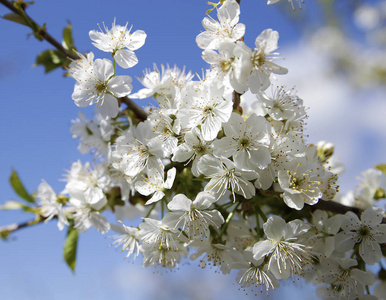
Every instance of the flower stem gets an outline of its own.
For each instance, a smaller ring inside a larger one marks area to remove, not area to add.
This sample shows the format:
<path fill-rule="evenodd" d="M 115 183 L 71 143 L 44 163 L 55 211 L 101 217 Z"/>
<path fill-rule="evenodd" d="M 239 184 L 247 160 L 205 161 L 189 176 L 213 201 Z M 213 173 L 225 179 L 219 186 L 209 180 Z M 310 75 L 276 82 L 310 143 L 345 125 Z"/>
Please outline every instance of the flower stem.
<path fill-rule="evenodd" d="M 258 214 L 260 215 L 264 222 L 268 221 L 267 220 L 267 217 L 263 211 L 261 209 L 259 205 L 256 205 L 255 208 Z"/>
<path fill-rule="evenodd" d="M 232 219 L 234 215 L 234 214 L 241 203 L 240 201 L 235 207 L 232 212 L 229 213 L 225 222 L 221 230 L 220 234 L 220 238 L 222 237 L 226 230 L 229 225 L 229 224 Z"/>

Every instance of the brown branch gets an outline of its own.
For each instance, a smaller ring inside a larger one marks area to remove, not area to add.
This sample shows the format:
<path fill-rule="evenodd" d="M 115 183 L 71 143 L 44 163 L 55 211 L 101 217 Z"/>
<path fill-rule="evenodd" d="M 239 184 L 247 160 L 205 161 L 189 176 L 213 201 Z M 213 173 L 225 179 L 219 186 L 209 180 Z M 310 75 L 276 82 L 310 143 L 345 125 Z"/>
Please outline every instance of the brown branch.
<path fill-rule="evenodd" d="M 120 101 L 125 104 L 129 109 L 133 111 L 139 120 L 144 121 L 147 119 L 148 115 L 148 114 L 135 103 L 130 99 L 127 96 L 125 97 L 120 98 Z"/>
<path fill-rule="evenodd" d="M 350 211 L 354 213 L 359 217 L 360 217 L 364 210 L 356 207 L 346 206 L 337 202 L 331 201 L 319 200 L 319 202 L 312 206 L 310 207 L 313 209 L 319 209 L 339 214 L 344 214 Z M 382 223 L 386 223 L 386 218 L 383 218 Z"/>
<path fill-rule="evenodd" d="M 31 226 L 35 225 L 40 224 L 46 220 L 46 218 L 41 216 L 38 216 L 36 219 L 28 221 L 18 224 L 16 223 L 0 227 L 0 238 L 5 238 L 9 236 L 12 232 Z"/>
<path fill-rule="evenodd" d="M 68 57 L 72 59 L 78 59 L 79 57 L 74 53 L 65 49 L 61 44 L 46 31 L 45 30 L 41 30 L 37 32 L 40 36 L 52 45 L 58 50 L 63 53 Z M 15 13 L 20 16 L 23 17 L 23 16 L 17 8 L 10 2 L 6 0 L 0 0 L 1 5 L 2 4 Z M 40 26 L 29 16 L 24 12 L 25 17 L 33 24 L 35 24 L 39 28 L 44 28 Z"/>
<path fill-rule="evenodd" d="M 232 96 L 233 106 L 233 110 L 238 110 L 239 108 L 241 98 L 240 100 L 240 98 L 241 94 L 240 94 L 234 90 Z"/>

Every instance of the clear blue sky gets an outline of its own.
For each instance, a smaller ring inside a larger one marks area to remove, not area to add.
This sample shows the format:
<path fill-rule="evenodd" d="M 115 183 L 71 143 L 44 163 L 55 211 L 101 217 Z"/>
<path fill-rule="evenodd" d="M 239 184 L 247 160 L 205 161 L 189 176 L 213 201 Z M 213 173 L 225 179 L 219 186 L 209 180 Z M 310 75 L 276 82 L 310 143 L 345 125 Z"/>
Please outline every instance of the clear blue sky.
<path fill-rule="evenodd" d="M 62 253 L 65 232 L 59 232 L 53 223 L 17 232 L 9 242 L 0 242 L 0 299 L 151 299 L 156 295 L 161 299 L 169 299 L 173 290 L 176 299 L 215 299 L 248 298 L 232 284 L 234 276 L 213 275 L 213 270 L 199 271 L 194 261 L 191 266 L 182 266 L 180 272 L 155 276 L 152 269 L 141 270 L 138 261 L 135 265 L 125 262 L 122 254 L 109 246 L 111 239 L 98 233 L 93 229 L 80 236 L 76 276 L 72 274 L 63 262 Z M 38 41 L 27 35 L 31 30 L 18 24 L 0 19 L 1 34 L 0 61 L 0 87 L 1 91 L 0 130 L 1 145 L 0 166 L 0 203 L 17 198 L 7 182 L 12 167 L 17 170 L 29 192 L 35 190 L 43 178 L 59 193 L 64 186 L 63 182 L 58 181 L 73 162 L 80 158 L 85 161 L 88 157 L 77 153 L 78 141 L 71 138 L 70 120 L 76 118 L 78 110 L 71 99 L 74 83 L 71 78 L 64 79 L 60 69 L 46 75 L 41 67 L 32 67 L 38 53 L 51 47 L 48 43 Z M 105 53 L 101 52 L 92 46 L 88 34 L 90 30 L 98 28 L 97 23 L 111 24 L 116 16 L 117 24 L 133 23 L 133 30 L 142 29 L 148 34 L 145 46 L 135 52 L 139 59 L 138 65 L 126 71 L 120 69 L 120 75 L 141 76 L 144 68 L 152 68 L 152 63 L 177 65 L 201 74 L 201 69 L 209 67 L 201 58 L 201 50 L 195 45 L 195 37 L 202 30 L 201 21 L 208 7 L 203 0 L 117 0 L 105 1 L 97 0 L 65 1 L 38 0 L 26 11 L 40 24 L 46 23 L 48 32 L 60 39 L 62 30 L 70 19 L 73 26 L 75 43 L 80 51 L 93 51 L 97 57 L 106 57 Z M 286 48 L 298 40 L 300 34 L 292 21 L 275 6 L 266 6 L 265 0 L 243 0 L 240 21 L 247 26 L 245 41 L 252 48 L 256 37 L 265 28 L 277 29 L 280 34 L 280 52 L 285 56 Z M 201 284 L 202 280 L 215 282 L 220 289 L 208 291 L 207 297 L 194 295 L 192 285 Z M 16 212 L 0 212 L 0 225 L 28 220 L 30 216 Z M 312 6 L 311 1 L 307 1 L 298 13 L 307 14 Z M 279 293 L 304 293 L 301 289 L 296 290 L 288 289 Z M 5 7 L 0 6 L 0 16 L 9 12 Z M 134 91 L 141 87 L 134 78 Z M 182 287 L 183 282 L 190 287 Z"/>

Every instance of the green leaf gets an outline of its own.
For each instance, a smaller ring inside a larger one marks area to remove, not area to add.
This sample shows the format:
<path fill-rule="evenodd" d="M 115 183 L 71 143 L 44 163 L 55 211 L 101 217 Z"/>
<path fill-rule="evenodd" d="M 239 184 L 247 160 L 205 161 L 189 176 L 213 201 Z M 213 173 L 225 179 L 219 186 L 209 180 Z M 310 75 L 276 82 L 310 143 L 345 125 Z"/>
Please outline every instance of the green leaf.
<path fill-rule="evenodd" d="M 43 65 L 45 68 L 45 73 L 47 73 L 59 67 L 61 67 L 66 60 L 66 58 L 61 52 L 54 50 L 51 49 L 49 50 L 44 51 L 38 55 L 35 65 Z"/>
<path fill-rule="evenodd" d="M 28 26 L 24 19 L 24 18 L 19 15 L 15 13 L 11 13 L 7 14 L 1 17 L 4 19 L 18 23 L 24 25 Z"/>
<path fill-rule="evenodd" d="M 64 28 L 63 33 L 63 39 L 64 45 L 67 50 L 75 49 L 72 33 L 72 25 L 70 24 L 68 24 L 67 27 Z"/>
<path fill-rule="evenodd" d="M 17 173 L 13 170 L 9 179 L 10 183 L 14 190 L 20 197 L 26 201 L 31 203 L 35 203 L 35 199 L 30 195 L 24 187 Z"/>
<path fill-rule="evenodd" d="M 64 246 L 64 258 L 67 264 L 73 272 L 75 271 L 76 257 L 77 248 L 78 236 L 78 231 L 72 226 L 68 227 L 68 231 L 66 239 Z"/>
<path fill-rule="evenodd" d="M 386 174 L 386 164 L 381 164 L 374 167 L 379 170 L 383 173 Z"/>

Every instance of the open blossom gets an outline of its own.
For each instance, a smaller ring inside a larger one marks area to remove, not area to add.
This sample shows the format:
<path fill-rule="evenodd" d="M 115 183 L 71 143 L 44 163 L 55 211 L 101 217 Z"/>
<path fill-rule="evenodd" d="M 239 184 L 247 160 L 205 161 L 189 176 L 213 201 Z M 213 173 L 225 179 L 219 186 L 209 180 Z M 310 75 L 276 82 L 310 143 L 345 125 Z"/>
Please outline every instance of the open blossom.
<path fill-rule="evenodd" d="M 70 211 L 72 211 L 75 223 L 75 228 L 81 233 L 85 232 L 91 227 L 93 227 L 103 234 L 107 233 L 110 229 L 110 224 L 105 217 L 88 203 L 85 200 L 84 195 L 78 194 L 72 196 L 69 201 L 70 207 Z"/>
<path fill-rule="evenodd" d="M 249 77 L 249 86 L 252 93 L 257 94 L 262 90 L 266 90 L 270 85 L 270 77 L 272 73 L 281 75 L 286 73 L 289 71 L 285 68 L 280 66 L 273 62 L 278 53 L 274 53 L 272 52 L 278 49 L 278 45 L 279 33 L 270 29 L 266 29 L 256 38 L 255 43 L 256 48 L 253 51 L 249 49 L 251 59 L 252 63 L 252 68 L 251 73 Z"/>
<path fill-rule="evenodd" d="M 229 274 L 232 266 L 235 262 L 240 260 L 241 256 L 232 248 L 226 245 L 221 244 L 217 244 L 213 242 L 209 239 L 199 239 L 192 242 L 192 247 L 197 248 L 197 251 L 190 256 L 190 260 L 193 261 L 202 256 L 199 265 L 202 269 L 206 268 L 208 266 L 219 267 L 221 272 L 224 274 Z"/>
<path fill-rule="evenodd" d="M 125 69 L 132 67 L 138 63 L 138 60 L 134 52 L 136 50 L 143 46 L 147 35 L 144 31 L 140 30 L 131 33 L 131 28 L 127 30 L 127 26 L 115 25 L 115 19 L 111 29 L 109 29 L 104 25 L 105 34 L 101 28 L 101 31 L 91 30 L 89 33 L 90 39 L 94 41 L 93 45 L 99 49 L 103 51 L 112 53 L 112 54 L 118 65 Z"/>
<path fill-rule="evenodd" d="M 325 299 L 365 299 L 365 286 L 371 286 L 375 281 L 374 275 L 368 271 L 363 271 L 358 268 L 355 268 L 358 262 L 356 260 L 347 258 L 345 259 L 336 258 L 332 259 L 331 258 L 325 260 L 321 263 L 323 275 L 321 277 L 321 281 L 329 285 L 318 288 L 317 293 L 320 298 Z M 368 299 L 374 299 L 373 297 Z"/>
<path fill-rule="evenodd" d="M 355 192 L 355 206 L 365 209 L 371 206 L 377 191 L 381 187 L 382 175 L 382 171 L 375 169 L 368 169 L 362 173 L 362 179 Z"/>
<path fill-rule="evenodd" d="M 236 43 L 228 41 L 220 43 L 217 51 L 210 49 L 205 49 L 202 54 L 203 59 L 213 67 L 219 79 L 223 81 L 223 84 L 233 89 L 242 94 L 248 90 L 248 83 L 249 71 L 252 67 L 249 53 L 241 43 Z M 243 71 L 247 68 L 247 72 Z"/>
<path fill-rule="evenodd" d="M 131 98 L 136 98 L 143 99 L 149 97 L 154 97 L 157 101 L 161 110 L 165 110 L 169 112 L 175 112 L 179 104 L 179 97 L 177 97 L 179 91 L 185 87 L 191 81 L 194 76 L 191 72 L 185 73 L 185 67 L 181 70 L 176 66 L 172 67 L 161 65 L 161 72 L 154 63 L 153 71 L 149 70 L 145 70 L 143 78 L 138 79 L 145 88 L 140 90 L 136 93 L 131 95 Z"/>
<path fill-rule="evenodd" d="M 114 126 L 111 125 L 108 119 L 100 118 L 100 115 L 98 115 L 92 120 L 88 120 L 81 111 L 79 111 L 78 118 L 72 121 L 71 131 L 73 134 L 73 138 L 79 137 L 80 141 L 78 149 L 82 154 L 93 151 L 98 155 L 106 154 L 108 151 L 108 143 L 112 134 L 113 134 Z"/>
<path fill-rule="evenodd" d="M 176 149 L 178 144 L 178 136 L 181 130 L 180 122 L 178 119 L 174 120 L 169 116 L 161 111 L 153 111 L 149 116 L 149 120 L 152 120 L 153 124 L 153 130 L 156 136 L 154 139 L 158 140 L 159 144 L 161 144 L 164 151 L 164 156 L 167 157 L 171 155 Z"/>
<path fill-rule="evenodd" d="M 203 88 L 193 88 L 187 91 L 186 92 L 186 96 L 177 115 L 181 122 L 182 127 L 187 128 L 193 128 L 197 126 L 201 126 L 201 130 L 204 140 L 209 141 L 213 140 L 221 129 L 223 123 L 227 122 L 231 116 L 233 103 L 230 101 L 223 99 L 223 94 L 224 90 L 208 83 L 203 83 Z"/>
<path fill-rule="evenodd" d="M 97 210 L 101 209 L 107 202 L 106 197 L 104 193 L 104 189 L 108 186 L 109 182 L 105 167 L 103 164 L 96 165 L 93 170 L 88 162 L 84 166 L 80 161 L 76 161 L 78 162 L 73 163 L 71 168 L 68 172 L 66 179 L 67 183 L 65 188 L 65 192 L 70 194 L 70 199 L 73 197 L 83 200 L 94 209 Z"/>
<path fill-rule="evenodd" d="M 205 17 L 202 22 L 203 27 L 207 30 L 198 35 L 196 39 L 197 45 L 202 49 L 218 49 L 219 44 L 224 41 L 234 42 L 243 37 L 245 30 L 245 24 L 238 23 L 239 19 L 240 9 L 239 4 L 234 0 L 226 0 L 223 4 L 217 11 L 218 21 L 217 21 L 210 17 Z"/>
<path fill-rule="evenodd" d="M 366 264 L 372 265 L 378 262 L 382 259 L 382 252 L 379 244 L 386 243 L 386 224 L 382 224 L 384 213 L 382 209 L 374 207 L 370 207 L 363 212 L 359 221 L 358 216 L 351 212 L 347 212 L 344 217 L 341 227 L 343 231 L 337 234 L 337 243 L 336 248 L 340 251 L 348 251 L 354 248 L 354 244 L 359 244 L 359 253 Z"/>
<path fill-rule="evenodd" d="M 191 170 L 193 175 L 198 178 L 199 174 L 197 165 L 201 157 L 206 154 L 213 154 L 213 148 L 211 142 L 206 142 L 203 138 L 200 130 L 197 127 L 192 130 L 186 133 L 184 137 L 185 142 L 178 146 L 173 155 L 172 161 L 183 162 L 188 161 L 187 163 L 193 161 Z"/>
<path fill-rule="evenodd" d="M 222 197 L 229 188 L 232 192 L 234 201 L 236 200 L 235 192 L 245 197 L 243 198 L 250 199 L 255 195 L 255 186 L 249 181 L 255 179 L 259 176 L 256 172 L 239 169 L 231 160 L 224 158 L 219 159 L 207 154 L 202 157 L 198 164 L 198 168 L 200 172 L 210 179 L 209 183 L 205 187 L 205 191 L 210 191 L 216 193 L 217 197 L 218 198 Z"/>
<path fill-rule="evenodd" d="M 251 287 L 251 288 L 260 286 L 261 291 L 264 285 L 268 296 L 269 289 L 274 289 L 280 286 L 276 279 L 274 277 L 271 272 L 268 271 L 268 265 L 264 263 L 264 258 L 257 260 L 253 257 L 253 248 L 249 247 L 243 251 L 243 256 L 244 260 L 236 263 L 233 267 L 240 270 L 236 278 L 236 282 L 244 289 Z"/>
<path fill-rule="evenodd" d="M 63 231 L 64 225 L 69 225 L 69 224 L 62 208 L 62 204 L 58 200 L 56 194 L 52 188 L 47 182 L 43 180 L 41 184 L 38 187 L 36 197 L 40 200 L 41 210 L 41 214 L 46 218 L 45 221 L 46 222 L 50 221 L 53 217 L 57 216 L 58 220 L 57 224 L 59 229 Z"/>
<path fill-rule="evenodd" d="M 136 128 L 130 127 L 130 129 L 122 134 L 116 141 L 112 155 L 116 158 L 112 164 L 113 167 L 124 172 L 127 176 L 134 177 L 141 173 L 154 168 L 159 172 L 163 172 L 164 167 L 161 161 L 161 157 L 163 157 L 164 151 L 162 145 L 156 138 L 150 121 L 139 123 Z"/>
<path fill-rule="evenodd" d="M 276 88 L 272 94 L 272 96 L 268 96 L 265 92 L 260 92 L 257 96 L 259 100 L 263 102 L 264 105 L 267 110 L 267 114 L 273 119 L 277 121 L 288 120 L 292 118 L 296 114 L 305 112 L 302 99 L 297 96 L 294 89 L 287 90 L 285 86 L 281 86 Z"/>
<path fill-rule="evenodd" d="M 139 236 L 146 248 L 153 248 L 151 249 L 164 248 L 170 250 L 178 250 L 180 247 L 179 239 L 184 237 L 178 237 L 178 230 L 171 228 L 165 224 L 161 221 L 150 218 L 144 218 L 144 222 L 139 225 Z"/>
<path fill-rule="evenodd" d="M 271 155 L 268 147 L 270 143 L 270 135 L 268 129 L 268 123 L 264 117 L 254 115 L 253 113 L 246 121 L 237 113 L 232 113 L 230 120 L 223 125 L 225 136 L 219 140 L 213 141 L 213 147 L 216 149 L 214 153 L 218 156 L 228 157 L 232 156 L 237 167 L 241 169 L 254 170 L 257 168 L 262 169 L 266 168 L 271 161 Z"/>
<path fill-rule="evenodd" d="M 127 258 L 132 255 L 134 260 L 138 256 L 140 251 L 140 247 L 138 235 L 139 231 L 138 228 L 129 227 L 122 223 L 121 226 L 111 224 L 111 229 L 119 233 L 119 235 L 113 236 L 114 241 L 112 245 L 117 246 L 122 246 L 122 252 L 125 251 L 127 252 L 126 256 Z"/>
<path fill-rule="evenodd" d="M 152 169 L 147 172 L 147 176 L 142 175 L 143 179 L 142 181 L 137 181 L 135 185 L 135 189 L 141 194 L 147 196 L 153 193 L 153 195 L 144 205 L 148 205 L 156 202 L 162 199 L 165 195 L 164 190 L 167 189 L 171 189 L 176 175 L 176 170 L 177 169 L 173 168 L 167 171 L 167 178 L 164 182 L 164 173 L 160 174 L 156 169 Z"/>
<path fill-rule="evenodd" d="M 216 200 L 212 194 L 205 192 L 200 192 L 194 201 L 188 199 L 185 195 L 181 194 L 174 196 L 172 200 L 168 203 L 168 207 L 171 211 L 163 218 L 163 222 L 174 228 L 182 228 L 189 238 L 206 237 L 210 235 L 209 227 L 210 225 L 217 229 L 224 223 L 224 219 L 220 212 L 216 210 L 208 210 Z"/>
<path fill-rule="evenodd" d="M 77 106 L 84 107 L 97 103 L 96 110 L 99 113 L 104 117 L 116 117 L 119 111 L 118 101 L 116 97 L 120 98 L 126 96 L 131 92 L 132 88 L 131 84 L 132 80 L 130 76 L 115 76 L 113 64 L 109 59 L 98 59 L 92 61 L 94 55 L 87 55 L 87 58 L 79 53 L 80 59 L 71 63 L 69 71 L 70 75 L 77 81 L 74 88 L 72 98 Z"/>
<path fill-rule="evenodd" d="M 312 155 L 314 148 L 307 149 L 306 157 L 296 157 L 291 160 L 285 168 L 278 171 L 278 180 L 281 188 L 284 192 L 283 197 L 284 202 L 290 207 L 299 210 L 303 208 L 305 203 L 312 205 L 316 204 L 321 198 L 328 200 L 332 200 L 333 188 L 333 182 L 337 175 L 325 171 L 318 161 L 318 159 Z"/>
<path fill-rule="evenodd" d="M 309 227 L 300 220 L 295 220 L 287 223 L 281 218 L 277 216 L 271 216 L 263 226 L 267 239 L 267 240 L 257 242 L 253 247 L 254 258 L 258 260 L 267 256 L 269 257 L 269 263 L 268 270 L 272 272 L 277 279 L 287 279 L 292 274 L 300 274 L 305 265 L 310 262 L 311 256 L 307 251 L 306 246 L 296 242 L 300 235 L 308 231 Z"/>

